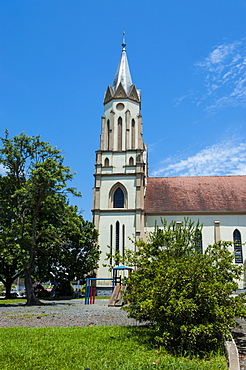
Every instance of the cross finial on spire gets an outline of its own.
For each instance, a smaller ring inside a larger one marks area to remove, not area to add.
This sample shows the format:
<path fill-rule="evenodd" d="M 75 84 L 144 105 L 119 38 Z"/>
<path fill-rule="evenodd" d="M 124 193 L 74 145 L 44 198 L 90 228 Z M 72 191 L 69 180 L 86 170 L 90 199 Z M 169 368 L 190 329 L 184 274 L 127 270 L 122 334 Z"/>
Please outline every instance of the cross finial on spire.
<path fill-rule="evenodd" d="M 122 45 L 123 49 L 122 50 L 120 62 L 118 66 L 116 74 L 113 83 L 114 92 L 116 90 L 120 83 L 121 83 L 127 95 L 129 91 L 132 84 L 132 82 L 128 63 L 127 58 L 125 46 L 126 46 L 125 37 L 125 29 L 123 33 Z"/>
<path fill-rule="evenodd" d="M 124 29 L 123 34 L 122 44 L 123 50 L 124 50 L 126 46 L 126 42 L 125 35 L 126 33 Z"/>

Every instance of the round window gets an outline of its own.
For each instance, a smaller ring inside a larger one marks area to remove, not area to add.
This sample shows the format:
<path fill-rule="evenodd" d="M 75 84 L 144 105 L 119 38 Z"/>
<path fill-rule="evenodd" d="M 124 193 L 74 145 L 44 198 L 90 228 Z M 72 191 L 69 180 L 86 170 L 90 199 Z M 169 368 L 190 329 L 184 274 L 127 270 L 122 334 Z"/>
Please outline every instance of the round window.
<path fill-rule="evenodd" d="M 123 103 L 119 103 L 116 105 L 116 109 L 120 111 L 122 111 L 124 108 L 124 104 Z"/>

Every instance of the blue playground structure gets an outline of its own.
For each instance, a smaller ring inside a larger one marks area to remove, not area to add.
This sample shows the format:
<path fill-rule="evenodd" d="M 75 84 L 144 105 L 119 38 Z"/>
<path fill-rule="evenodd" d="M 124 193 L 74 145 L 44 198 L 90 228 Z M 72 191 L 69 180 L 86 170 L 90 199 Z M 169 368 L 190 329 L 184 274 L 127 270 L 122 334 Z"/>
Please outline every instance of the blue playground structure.
<path fill-rule="evenodd" d="M 128 271 L 128 276 L 132 269 L 131 267 L 123 266 L 118 266 L 113 268 L 113 277 L 111 278 L 92 278 L 88 277 L 87 276 L 86 281 L 85 304 L 94 304 L 95 302 L 96 290 L 96 286 L 93 286 L 92 282 L 101 280 L 102 281 L 111 281 L 112 287 L 112 292 L 111 297 L 109 301 L 108 306 L 122 306 L 124 302 L 123 298 L 126 290 L 127 282 L 127 276 L 124 275 L 124 271 Z M 123 272 L 123 276 L 119 273 Z"/>

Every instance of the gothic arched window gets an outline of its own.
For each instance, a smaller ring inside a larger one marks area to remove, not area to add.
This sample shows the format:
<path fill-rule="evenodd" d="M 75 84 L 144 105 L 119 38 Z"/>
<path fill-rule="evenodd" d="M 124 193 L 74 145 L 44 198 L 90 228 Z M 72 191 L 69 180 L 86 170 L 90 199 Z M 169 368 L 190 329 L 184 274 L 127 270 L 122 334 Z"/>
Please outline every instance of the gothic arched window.
<path fill-rule="evenodd" d="M 106 157 L 104 161 L 104 165 L 105 167 L 109 167 L 109 159 Z"/>
<path fill-rule="evenodd" d="M 136 120 L 132 119 L 131 128 L 131 149 L 135 149 L 135 121 Z"/>
<path fill-rule="evenodd" d="M 122 149 L 122 119 L 120 116 L 118 119 L 118 151 L 121 151 Z"/>
<path fill-rule="evenodd" d="M 113 226 L 111 223 L 110 228 L 110 256 L 111 254 L 110 261 L 110 265 L 112 265 L 112 255 L 113 247 L 112 249 L 113 245 Z"/>
<path fill-rule="evenodd" d="M 113 200 L 113 208 L 124 208 L 124 194 L 121 188 L 119 186 L 114 193 Z"/>
<path fill-rule="evenodd" d="M 106 137 L 106 150 L 109 150 L 110 148 L 110 122 L 111 121 L 107 120 L 107 124 Z"/>
<path fill-rule="evenodd" d="M 134 166 L 134 161 L 133 157 L 130 157 L 129 160 L 129 164 L 130 166 Z"/>
<path fill-rule="evenodd" d="M 125 226 L 123 223 L 122 228 L 122 256 L 124 260 L 125 250 Z"/>
<path fill-rule="evenodd" d="M 241 238 L 241 234 L 238 229 L 235 229 L 233 233 L 234 250 L 235 254 L 235 263 L 243 263 L 242 248 Z"/>
<path fill-rule="evenodd" d="M 118 220 L 116 223 L 116 242 L 115 244 L 116 248 L 115 248 L 117 253 L 118 251 L 119 253 L 119 240 L 120 240 L 119 238 L 120 234 L 119 236 L 120 230 L 120 225 Z"/>
<path fill-rule="evenodd" d="M 109 191 L 108 206 L 108 208 L 128 208 L 128 195 L 127 190 L 123 184 L 119 182 L 118 182 L 114 184 Z"/>
<path fill-rule="evenodd" d="M 197 253 L 202 254 L 203 250 L 202 249 L 202 234 L 200 231 L 198 232 L 197 233 L 195 241 L 195 248 Z"/>

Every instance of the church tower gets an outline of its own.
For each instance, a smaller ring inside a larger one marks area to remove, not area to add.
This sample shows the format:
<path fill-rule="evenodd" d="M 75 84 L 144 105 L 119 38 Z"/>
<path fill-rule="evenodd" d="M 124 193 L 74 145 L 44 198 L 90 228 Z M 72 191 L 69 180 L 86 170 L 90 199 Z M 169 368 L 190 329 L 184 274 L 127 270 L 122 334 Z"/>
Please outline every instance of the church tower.
<path fill-rule="evenodd" d="M 105 260 L 106 253 L 118 251 L 123 257 L 125 248 L 134 249 L 134 245 L 130 239 L 144 237 L 144 195 L 147 176 L 147 160 L 146 147 L 143 141 L 142 135 L 141 96 L 140 92 L 132 82 L 130 71 L 127 58 L 125 38 L 123 37 L 121 57 L 112 86 L 108 86 L 104 99 L 104 114 L 102 118 L 102 124 L 100 140 L 100 149 L 96 151 L 95 180 L 93 199 L 93 222 L 99 232 L 99 243 L 102 253 L 97 277 L 108 277 L 112 274 L 102 265 L 110 263 Z M 113 260 L 109 262 L 114 264 Z"/>

